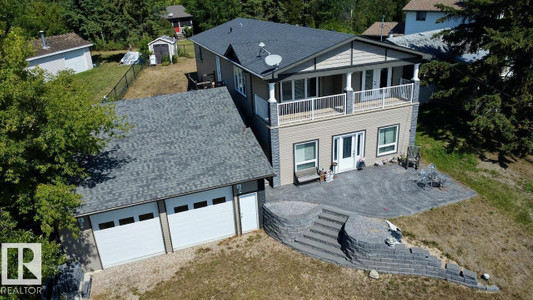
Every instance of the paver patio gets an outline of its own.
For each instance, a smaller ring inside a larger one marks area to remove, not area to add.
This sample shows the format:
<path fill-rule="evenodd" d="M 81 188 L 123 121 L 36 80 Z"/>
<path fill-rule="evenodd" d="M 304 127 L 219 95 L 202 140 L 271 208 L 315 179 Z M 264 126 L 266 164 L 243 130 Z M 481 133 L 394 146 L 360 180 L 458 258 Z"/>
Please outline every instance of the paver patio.
<path fill-rule="evenodd" d="M 388 164 L 380 167 L 370 166 L 363 170 L 347 172 L 338 174 L 338 178 L 329 183 L 323 182 L 313 182 L 301 185 L 287 185 L 274 189 L 270 187 L 266 187 L 266 202 L 287 201 L 302 201 L 332 206 L 368 217 L 374 217 L 391 218 L 414 214 L 422 211 L 471 198 L 477 195 L 475 191 L 460 184 L 446 175 L 438 173 L 443 178 L 448 178 L 444 188 L 430 187 L 422 188 L 416 184 L 420 179 L 419 173 L 412 168 L 406 169 L 396 164 Z"/>

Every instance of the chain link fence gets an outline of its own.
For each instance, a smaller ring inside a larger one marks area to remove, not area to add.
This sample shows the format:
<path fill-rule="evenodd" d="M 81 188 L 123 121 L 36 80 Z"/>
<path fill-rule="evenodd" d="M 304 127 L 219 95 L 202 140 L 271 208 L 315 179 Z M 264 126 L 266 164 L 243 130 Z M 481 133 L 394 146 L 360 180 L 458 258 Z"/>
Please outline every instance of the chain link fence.
<path fill-rule="evenodd" d="M 107 95 L 104 97 L 103 102 L 107 102 L 121 100 L 124 96 L 128 89 L 133 83 L 136 79 L 142 70 L 149 65 L 147 61 L 140 64 L 133 64 L 126 72 L 123 76 Z"/>

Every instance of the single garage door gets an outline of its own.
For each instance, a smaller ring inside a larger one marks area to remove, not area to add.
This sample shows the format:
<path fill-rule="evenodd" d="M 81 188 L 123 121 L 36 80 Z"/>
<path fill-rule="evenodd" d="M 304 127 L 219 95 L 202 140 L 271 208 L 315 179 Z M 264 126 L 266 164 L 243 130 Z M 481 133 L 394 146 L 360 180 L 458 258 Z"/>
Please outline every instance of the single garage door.
<path fill-rule="evenodd" d="M 156 202 L 89 216 L 91 221 L 98 250 L 102 262 L 103 268 L 105 268 L 165 253 L 165 251 L 160 222 L 158 214 L 157 204 Z"/>
<path fill-rule="evenodd" d="M 72 70 L 76 73 L 82 72 L 87 70 L 87 62 L 84 54 L 84 50 L 83 49 L 75 51 L 66 53 L 65 54 L 64 56 L 65 60 L 65 67 Z"/>
<path fill-rule="evenodd" d="M 153 46 L 154 54 L 156 57 L 156 62 L 157 64 L 161 64 L 163 55 L 164 56 L 169 56 L 169 45 L 167 44 L 154 44 Z"/>
<path fill-rule="evenodd" d="M 248 194 L 240 195 L 239 200 L 241 215 L 241 220 L 242 232 L 244 233 L 252 231 L 259 229 L 258 203 L 257 200 L 257 194 L 256 192 Z"/>
<path fill-rule="evenodd" d="M 229 237 L 235 235 L 234 215 L 232 190 L 230 186 L 218 189 L 207 191 L 166 200 L 166 204 L 169 224 L 173 248 L 176 250 L 212 241 Z"/>

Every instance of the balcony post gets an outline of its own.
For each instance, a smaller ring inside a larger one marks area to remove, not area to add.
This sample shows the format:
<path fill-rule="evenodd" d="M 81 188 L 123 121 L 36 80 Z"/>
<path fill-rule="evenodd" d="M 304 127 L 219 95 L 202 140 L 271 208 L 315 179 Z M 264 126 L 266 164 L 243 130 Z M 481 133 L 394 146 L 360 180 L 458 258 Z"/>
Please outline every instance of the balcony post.
<path fill-rule="evenodd" d="M 420 63 L 416 64 L 414 66 L 413 78 L 410 80 L 413 82 L 412 95 L 412 100 L 411 98 L 412 103 L 418 103 L 419 101 L 419 94 L 420 86 L 419 71 Z"/>
<path fill-rule="evenodd" d="M 268 102 L 269 106 L 270 118 L 270 122 L 271 126 L 275 127 L 279 125 L 279 116 L 277 99 L 275 97 L 275 83 L 269 83 L 269 97 Z"/>
<path fill-rule="evenodd" d="M 344 108 L 345 112 L 345 114 L 352 114 L 354 111 L 354 93 L 351 83 L 352 85 L 352 72 L 347 72 L 346 75 L 345 89 L 344 90 L 346 94 L 346 98 L 345 102 L 346 104 Z"/>

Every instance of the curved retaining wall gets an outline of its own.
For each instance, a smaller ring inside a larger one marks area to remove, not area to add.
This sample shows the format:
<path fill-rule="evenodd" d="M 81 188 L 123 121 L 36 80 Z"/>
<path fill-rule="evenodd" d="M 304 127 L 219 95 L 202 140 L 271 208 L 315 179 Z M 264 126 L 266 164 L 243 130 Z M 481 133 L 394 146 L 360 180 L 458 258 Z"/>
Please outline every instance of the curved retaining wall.
<path fill-rule="evenodd" d="M 298 206 L 298 203 L 294 202 L 284 202 L 282 203 L 268 203 L 263 206 L 263 227 L 266 233 L 277 240 L 284 243 L 294 241 L 294 239 L 302 235 L 303 233 L 308 231 L 308 227 L 312 225 L 322 210 L 320 206 L 305 203 L 306 207 Z M 284 211 L 279 211 L 281 209 Z M 295 212 L 294 214 L 290 212 Z"/>

